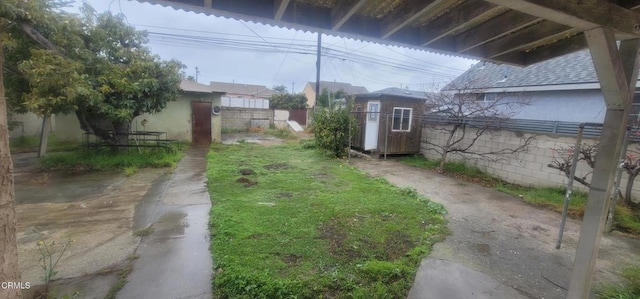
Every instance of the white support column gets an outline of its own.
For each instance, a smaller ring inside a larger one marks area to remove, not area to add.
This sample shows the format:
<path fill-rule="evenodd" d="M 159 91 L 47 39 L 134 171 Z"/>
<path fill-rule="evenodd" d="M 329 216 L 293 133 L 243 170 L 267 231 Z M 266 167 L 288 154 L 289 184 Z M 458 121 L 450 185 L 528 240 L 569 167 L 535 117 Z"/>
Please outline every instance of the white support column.
<path fill-rule="evenodd" d="M 589 298 L 595 266 L 612 190 L 615 173 L 620 157 L 620 153 L 638 74 L 638 40 L 623 41 L 618 51 L 613 31 L 605 28 L 596 28 L 585 32 L 594 64 L 601 86 L 607 108 L 598 150 L 598 157 L 594 170 L 577 248 L 568 295 L 569 299 L 584 299 Z"/>

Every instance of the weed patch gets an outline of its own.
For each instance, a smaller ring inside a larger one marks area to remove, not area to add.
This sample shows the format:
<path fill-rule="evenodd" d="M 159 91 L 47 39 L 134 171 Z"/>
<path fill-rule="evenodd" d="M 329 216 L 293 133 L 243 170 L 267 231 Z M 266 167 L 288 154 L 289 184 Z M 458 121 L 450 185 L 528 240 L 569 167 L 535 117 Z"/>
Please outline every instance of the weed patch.
<path fill-rule="evenodd" d="M 269 129 L 265 130 L 265 133 L 272 136 L 283 139 L 288 140 L 293 140 L 298 138 L 293 132 L 287 129 L 283 129 L 275 127 L 270 127 Z"/>
<path fill-rule="evenodd" d="M 248 143 L 235 145 L 213 147 L 208 157 L 208 182 L 213 204 L 210 217 L 211 249 L 217 267 L 213 283 L 215 298 L 397 298 L 406 297 L 422 257 L 430 252 L 432 244 L 442 239 L 447 233 L 443 206 L 420 197 L 414 189 L 398 189 L 384 180 L 370 178 L 361 172 L 313 150 L 305 149 L 296 144 L 265 147 Z M 237 181 L 240 169 L 262 169 L 254 175 L 239 177 L 260 182 L 248 188 L 242 188 Z"/>
<path fill-rule="evenodd" d="M 118 281 L 113 285 L 112 285 L 107 294 L 104 299 L 114 299 L 117 297 L 117 293 L 126 285 L 128 276 L 131 272 L 131 266 L 127 265 L 122 268 L 118 270 L 117 269 L 118 275 Z"/>
<path fill-rule="evenodd" d="M 139 237 L 143 237 L 151 235 L 155 230 L 152 226 L 148 226 L 148 227 L 141 229 L 137 230 L 134 232 L 133 233 L 134 236 Z"/>
<path fill-rule="evenodd" d="M 640 265 L 630 265 L 625 268 L 622 272 L 621 276 L 623 277 L 624 281 L 621 285 L 606 285 L 598 287 L 599 290 L 597 291 L 599 298 L 606 299 L 635 299 L 640 298 Z"/>

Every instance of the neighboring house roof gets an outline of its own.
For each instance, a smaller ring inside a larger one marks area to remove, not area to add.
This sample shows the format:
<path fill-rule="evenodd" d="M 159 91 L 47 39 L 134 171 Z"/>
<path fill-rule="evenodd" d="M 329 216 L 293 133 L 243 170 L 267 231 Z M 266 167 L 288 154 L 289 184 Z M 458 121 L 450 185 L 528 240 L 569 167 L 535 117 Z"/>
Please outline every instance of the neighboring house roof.
<path fill-rule="evenodd" d="M 481 62 L 476 64 L 443 88 L 444 90 L 465 89 L 484 89 L 489 92 L 510 91 L 566 90 L 585 89 L 599 89 L 600 87 L 589 50 L 583 50 L 522 68 L 508 65 L 498 65 L 487 62 Z"/>
<path fill-rule="evenodd" d="M 208 85 L 201 84 L 193 81 L 187 80 L 182 80 L 180 84 L 180 89 L 185 92 L 198 93 L 223 93 L 224 95 L 224 92 L 214 88 Z"/>
<path fill-rule="evenodd" d="M 320 85 L 321 91 L 326 88 L 330 92 L 334 93 L 342 90 L 346 93 L 350 95 L 361 94 L 368 93 L 368 91 L 365 87 L 361 86 L 354 86 L 349 83 L 338 82 L 324 81 L 320 81 Z M 316 85 L 315 81 L 306 83 L 311 86 L 311 87 L 315 92 Z"/>
<path fill-rule="evenodd" d="M 388 88 L 372 92 L 371 93 L 358 95 L 360 97 L 376 97 L 384 95 L 388 95 L 397 96 L 414 99 L 418 99 L 427 100 L 431 95 L 431 93 L 406 89 L 399 88 L 395 87 L 390 87 L 392 88 Z"/>
<path fill-rule="evenodd" d="M 277 92 L 270 89 L 263 85 L 256 85 L 236 83 L 218 82 L 212 81 L 209 85 L 216 90 L 220 90 L 225 92 L 228 94 L 246 95 L 249 96 L 263 98 L 268 98 Z"/>

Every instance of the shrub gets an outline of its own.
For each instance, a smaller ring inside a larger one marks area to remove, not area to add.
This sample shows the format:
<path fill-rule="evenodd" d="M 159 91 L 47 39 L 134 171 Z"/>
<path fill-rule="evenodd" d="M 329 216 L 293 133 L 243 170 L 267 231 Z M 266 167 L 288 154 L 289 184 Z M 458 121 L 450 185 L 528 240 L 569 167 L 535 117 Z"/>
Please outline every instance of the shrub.
<path fill-rule="evenodd" d="M 355 134 L 356 126 L 356 121 L 351 119 L 351 115 L 348 109 L 334 109 L 320 108 L 314 115 L 313 131 L 314 131 L 316 145 L 321 148 L 331 152 L 335 156 L 339 158 L 346 155 L 349 144 L 349 130 L 351 130 L 351 135 Z"/>

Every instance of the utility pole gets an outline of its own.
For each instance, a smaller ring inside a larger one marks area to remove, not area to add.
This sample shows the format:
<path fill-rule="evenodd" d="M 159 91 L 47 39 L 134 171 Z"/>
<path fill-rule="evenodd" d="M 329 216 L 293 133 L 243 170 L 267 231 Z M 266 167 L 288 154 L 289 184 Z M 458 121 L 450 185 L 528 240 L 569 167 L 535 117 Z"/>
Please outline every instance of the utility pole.
<path fill-rule="evenodd" d="M 318 31 L 317 48 L 317 60 L 316 65 L 317 69 L 316 74 L 316 80 L 315 93 L 316 93 L 315 97 L 315 101 L 314 110 L 318 103 L 320 92 L 320 77 L 321 57 L 321 37 L 322 33 Z"/>
<path fill-rule="evenodd" d="M 295 82 L 292 82 L 292 85 L 291 94 L 294 94 L 294 86 Z"/>
<path fill-rule="evenodd" d="M 196 82 L 198 82 L 198 78 L 200 71 L 199 73 L 199 69 L 196 65 L 195 70 L 196 70 L 195 75 Z"/>

